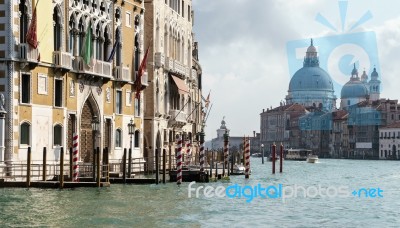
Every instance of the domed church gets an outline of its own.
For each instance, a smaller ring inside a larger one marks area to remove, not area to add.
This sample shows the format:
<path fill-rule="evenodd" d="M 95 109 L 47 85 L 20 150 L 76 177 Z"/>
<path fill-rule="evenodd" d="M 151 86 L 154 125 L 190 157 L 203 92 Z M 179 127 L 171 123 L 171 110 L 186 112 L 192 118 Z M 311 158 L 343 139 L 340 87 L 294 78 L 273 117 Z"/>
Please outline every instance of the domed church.
<path fill-rule="evenodd" d="M 368 83 L 368 76 L 364 69 L 361 79 L 358 75 L 358 72 L 354 63 L 354 67 L 351 74 L 350 80 L 342 87 L 341 94 L 341 103 L 340 108 L 345 109 L 349 106 L 359 103 L 368 99 L 373 100 L 378 100 L 380 96 L 380 82 L 378 79 L 378 74 L 375 67 L 371 75 L 371 79 Z"/>
<path fill-rule="evenodd" d="M 291 79 L 289 86 L 288 95 L 286 96 L 286 100 L 287 104 L 293 104 L 297 103 L 307 107 L 307 106 L 311 106 L 318 107 L 322 110 L 327 111 L 333 111 L 336 107 L 336 97 L 334 94 L 333 82 L 329 74 L 323 69 L 319 67 L 319 60 L 316 49 L 313 45 L 313 41 L 311 38 L 311 43 L 306 52 L 306 56 L 304 57 L 303 67 L 296 72 Z"/>

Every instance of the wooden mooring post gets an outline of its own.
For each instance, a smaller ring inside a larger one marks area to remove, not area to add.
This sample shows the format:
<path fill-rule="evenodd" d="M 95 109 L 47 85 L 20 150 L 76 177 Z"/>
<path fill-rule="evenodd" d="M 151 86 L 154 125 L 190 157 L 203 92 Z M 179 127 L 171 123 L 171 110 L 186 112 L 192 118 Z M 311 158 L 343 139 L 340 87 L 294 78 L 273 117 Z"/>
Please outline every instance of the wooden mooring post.
<path fill-rule="evenodd" d="M 110 169 L 109 162 L 109 156 L 108 147 L 106 147 L 104 153 L 104 163 L 106 166 L 106 181 L 108 184 L 109 180 L 109 173 Z"/>
<path fill-rule="evenodd" d="M 30 187 L 31 170 L 31 147 L 28 147 L 27 154 L 27 168 L 26 183 L 26 187 Z"/>
<path fill-rule="evenodd" d="M 122 162 L 122 167 L 123 171 L 122 169 L 123 177 L 123 183 L 126 183 L 126 160 L 127 152 L 126 148 L 124 148 L 124 152 Z"/>
<path fill-rule="evenodd" d="M 162 161 L 163 165 L 163 177 L 162 175 L 163 180 L 163 184 L 166 184 L 166 149 L 163 149 L 163 163 Z"/>
<path fill-rule="evenodd" d="M 275 174 L 275 167 L 276 151 L 276 147 L 275 142 L 272 147 L 272 174 Z"/>
<path fill-rule="evenodd" d="M 46 181 L 47 165 L 47 148 L 45 147 L 43 147 L 43 160 L 42 171 L 43 169 L 42 176 L 42 181 Z"/>
<path fill-rule="evenodd" d="M 159 182 L 159 148 L 155 149 L 155 156 L 156 156 L 155 161 L 156 165 L 155 163 L 156 167 L 156 183 L 158 186 Z"/>
<path fill-rule="evenodd" d="M 132 150 L 133 149 L 129 148 L 128 157 L 128 178 L 131 178 L 131 171 L 132 167 L 131 169 L 132 161 Z"/>
<path fill-rule="evenodd" d="M 69 176 L 72 182 L 73 178 L 73 151 L 72 146 L 69 150 Z"/>
<path fill-rule="evenodd" d="M 283 145 L 281 142 L 280 149 L 280 173 L 284 172 L 283 171 Z"/>
<path fill-rule="evenodd" d="M 92 174 L 93 182 L 97 181 L 96 180 L 96 150 L 97 149 L 93 148 L 93 154 L 92 169 Z"/>
<path fill-rule="evenodd" d="M 97 147 L 96 152 L 96 161 L 97 159 L 96 163 L 97 163 L 96 169 L 97 167 L 96 171 L 97 175 L 96 173 L 97 176 L 96 181 L 96 186 L 99 187 L 100 187 L 100 182 L 101 178 L 100 167 L 101 167 L 100 162 L 100 149 L 101 148 Z"/>
<path fill-rule="evenodd" d="M 64 151 L 62 146 L 60 149 L 60 173 L 59 177 L 60 177 L 59 183 L 59 187 L 62 189 L 64 186 L 64 173 L 63 175 L 64 171 Z"/>

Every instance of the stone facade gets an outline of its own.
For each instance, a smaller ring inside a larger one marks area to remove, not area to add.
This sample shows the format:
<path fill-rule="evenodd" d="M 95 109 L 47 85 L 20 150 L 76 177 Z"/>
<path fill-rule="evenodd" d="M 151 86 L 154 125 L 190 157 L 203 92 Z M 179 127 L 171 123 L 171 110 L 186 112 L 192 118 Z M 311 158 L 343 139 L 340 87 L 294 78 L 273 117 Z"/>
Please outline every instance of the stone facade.
<path fill-rule="evenodd" d="M 110 159 L 120 159 L 124 148 L 130 148 L 130 138 L 127 125 L 132 118 L 136 126 L 135 136 L 141 142 L 134 149 L 134 157 L 142 157 L 143 137 L 143 91 L 139 101 L 134 98 L 135 92 L 147 88 L 147 72 L 143 76 L 140 85 L 134 83 L 136 79 L 138 66 L 144 55 L 143 41 L 144 19 L 144 2 L 132 0 L 118 1 L 105 0 L 91 1 L 77 0 L 71 1 L 55 0 L 50 4 L 44 1 L 19 0 L 21 1 L 3 1 L 0 5 L 0 11 L 8 12 L 0 20 L 0 28 L 6 24 L 7 29 L 3 30 L 0 36 L 6 36 L 5 43 L 0 45 L 0 53 L 6 53 L 0 56 L 0 92 L 6 96 L 6 142 L 5 159 L 8 163 L 25 160 L 27 147 L 32 147 L 32 160 L 41 160 L 43 147 L 47 148 L 48 160 L 56 160 L 58 156 L 58 146 L 68 148 L 72 147 L 72 136 L 75 132 L 79 137 L 80 161 L 90 161 L 93 147 L 109 147 Z M 37 48 L 28 43 L 26 36 L 35 8 L 37 13 L 37 37 L 39 44 Z M 100 131 L 94 134 L 90 124 L 97 117 Z M 86 62 L 84 58 L 84 50 L 91 50 L 90 61 Z M 89 43 L 93 48 L 84 49 Z M 91 40 L 88 39 L 90 32 Z"/>

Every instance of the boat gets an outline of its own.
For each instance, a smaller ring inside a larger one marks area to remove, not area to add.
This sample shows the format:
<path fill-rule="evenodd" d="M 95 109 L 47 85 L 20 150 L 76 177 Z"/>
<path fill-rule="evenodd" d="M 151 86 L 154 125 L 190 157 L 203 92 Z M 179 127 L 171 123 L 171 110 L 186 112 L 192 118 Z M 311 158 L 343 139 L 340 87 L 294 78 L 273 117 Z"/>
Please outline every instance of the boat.
<path fill-rule="evenodd" d="M 286 151 L 286 155 L 285 160 L 303 161 L 306 161 L 307 159 L 307 155 L 312 153 L 312 151 L 307 149 L 289 149 L 287 150 Z"/>
<path fill-rule="evenodd" d="M 245 175 L 245 167 L 241 164 L 235 164 L 233 168 L 232 176 L 233 175 Z"/>
<path fill-rule="evenodd" d="M 309 154 L 307 157 L 307 163 L 316 163 L 318 160 L 318 156 L 316 155 Z"/>
<path fill-rule="evenodd" d="M 279 160 L 281 158 L 279 156 L 275 156 L 275 162 Z M 272 156 L 270 155 L 267 160 L 271 162 L 272 162 Z"/>

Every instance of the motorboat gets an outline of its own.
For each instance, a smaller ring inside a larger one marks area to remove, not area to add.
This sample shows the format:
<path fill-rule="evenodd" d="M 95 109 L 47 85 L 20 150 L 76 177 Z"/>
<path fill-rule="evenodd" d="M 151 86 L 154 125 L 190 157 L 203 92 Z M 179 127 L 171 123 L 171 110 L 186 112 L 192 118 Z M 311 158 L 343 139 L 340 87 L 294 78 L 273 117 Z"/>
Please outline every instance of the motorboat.
<path fill-rule="evenodd" d="M 312 152 L 311 150 L 303 149 L 290 149 L 286 150 L 286 155 L 285 160 L 303 161 L 306 161 L 307 159 L 307 155 L 311 153 Z"/>
<path fill-rule="evenodd" d="M 307 163 L 314 163 L 318 162 L 318 158 L 319 159 L 317 155 L 315 155 L 309 154 L 307 157 Z"/>
<path fill-rule="evenodd" d="M 245 175 L 245 167 L 241 164 L 235 164 L 233 168 L 232 176 L 233 175 Z"/>
<path fill-rule="evenodd" d="M 281 158 L 279 156 L 275 156 L 275 162 L 276 162 Z M 272 162 L 272 158 L 273 159 L 271 155 L 269 156 L 268 157 L 268 161 Z"/>

